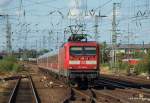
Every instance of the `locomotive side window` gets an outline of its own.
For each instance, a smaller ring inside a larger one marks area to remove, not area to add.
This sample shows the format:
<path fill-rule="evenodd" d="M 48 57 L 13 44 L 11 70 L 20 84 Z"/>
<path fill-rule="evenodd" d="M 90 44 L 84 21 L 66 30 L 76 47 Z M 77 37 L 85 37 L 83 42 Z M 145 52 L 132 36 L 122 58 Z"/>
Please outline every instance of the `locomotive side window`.
<path fill-rule="evenodd" d="M 96 47 L 71 47 L 70 50 L 70 54 L 73 55 L 96 55 Z"/>

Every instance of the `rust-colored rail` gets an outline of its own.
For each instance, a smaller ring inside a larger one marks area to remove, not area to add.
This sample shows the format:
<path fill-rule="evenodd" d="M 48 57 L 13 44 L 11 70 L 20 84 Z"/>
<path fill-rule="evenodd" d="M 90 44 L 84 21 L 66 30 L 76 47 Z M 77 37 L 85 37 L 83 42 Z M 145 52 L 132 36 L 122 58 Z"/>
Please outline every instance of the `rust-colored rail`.
<path fill-rule="evenodd" d="M 69 97 L 68 95 L 67 98 L 62 102 L 60 103 L 68 103 L 68 102 L 72 97 L 73 99 L 73 96 L 77 94 L 81 96 L 82 97 L 87 99 L 89 103 L 101 103 L 97 101 L 96 98 L 94 91 L 91 90 L 93 89 L 84 90 L 86 91 L 84 92 L 77 89 L 73 88 L 71 88 L 71 92 Z M 86 93 L 85 92 L 88 91 L 90 92 L 90 95 Z"/>
<path fill-rule="evenodd" d="M 17 100 L 19 95 L 19 91 L 21 91 L 21 87 L 20 89 L 21 85 L 22 77 L 20 77 L 17 82 L 14 88 L 13 89 L 9 99 L 8 103 L 17 103 Z M 32 100 L 28 99 L 31 101 L 32 101 L 32 103 L 34 102 L 33 101 L 35 102 L 34 103 L 41 103 L 41 101 L 36 90 L 34 83 L 31 76 L 27 76 L 28 82 L 30 83 L 27 83 L 31 85 L 30 86 L 31 87 L 25 87 L 25 90 L 23 91 L 26 91 L 26 88 L 30 88 L 30 90 L 28 90 L 32 92 L 30 92 L 29 93 L 31 93 L 30 96 L 32 93 L 34 100 Z M 29 86 L 29 85 L 25 85 L 25 86 Z M 27 93 L 28 93 L 28 92 L 25 92 Z"/>

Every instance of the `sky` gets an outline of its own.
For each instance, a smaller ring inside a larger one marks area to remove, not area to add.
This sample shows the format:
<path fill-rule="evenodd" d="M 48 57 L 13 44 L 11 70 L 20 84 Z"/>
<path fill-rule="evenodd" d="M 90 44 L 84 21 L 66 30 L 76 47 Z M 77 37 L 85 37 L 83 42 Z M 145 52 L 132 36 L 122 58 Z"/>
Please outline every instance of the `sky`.
<path fill-rule="evenodd" d="M 113 3 L 120 3 L 116 7 L 116 13 L 117 35 L 117 43 L 124 44 L 130 43 L 139 44 L 145 43 L 150 43 L 150 0 L 0 0 L 0 13 L 3 15 L 9 14 L 9 22 L 11 25 L 12 39 L 11 37 L 12 42 L 12 46 L 13 50 L 17 50 L 18 48 L 39 49 L 45 49 L 43 48 L 52 49 L 56 49 L 67 40 L 65 39 L 70 36 L 69 29 L 68 25 L 83 25 L 84 33 L 91 35 L 89 36 L 90 40 L 94 40 L 95 32 L 95 15 L 105 16 L 98 19 L 98 34 L 97 38 L 98 42 L 102 42 L 106 41 L 108 43 L 112 43 L 112 21 L 113 7 Z M 6 18 L 2 16 L 0 18 L 0 50 L 6 50 Z"/>

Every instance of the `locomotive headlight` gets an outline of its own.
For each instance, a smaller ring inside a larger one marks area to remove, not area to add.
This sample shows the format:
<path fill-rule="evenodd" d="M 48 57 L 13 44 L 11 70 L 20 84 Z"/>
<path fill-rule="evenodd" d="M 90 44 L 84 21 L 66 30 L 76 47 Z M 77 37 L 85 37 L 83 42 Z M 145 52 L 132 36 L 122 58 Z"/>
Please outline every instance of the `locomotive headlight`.
<path fill-rule="evenodd" d="M 94 60 L 89 60 L 91 61 L 86 61 L 86 64 L 96 64 L 98 63 Z"/>
<path fill-rule="evenodd" d="M 75 60 L 71 60 L 70 59 L 69 64 L 80 64 L 80 61 Z"/>
<path fill-rule="evenodd" d="M 69 67 L 69 69 L 72 69 L 72 67 Z"/>

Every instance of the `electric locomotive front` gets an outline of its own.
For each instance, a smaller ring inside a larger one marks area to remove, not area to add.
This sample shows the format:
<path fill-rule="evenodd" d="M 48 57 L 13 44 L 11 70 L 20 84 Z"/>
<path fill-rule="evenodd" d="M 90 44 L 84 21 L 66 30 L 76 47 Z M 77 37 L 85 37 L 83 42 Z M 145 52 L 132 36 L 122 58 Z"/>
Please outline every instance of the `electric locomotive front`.
<path fill-rule="evenodd" d="M 85 79 L 89 80 L 98 78 L 99 74 L 99 45 L 95 42 L 69 42 L 67 45 L 68 51 L 67 49 L 68 53 L 67 52 L 68 56 L 68 60 L 66 64 L 64 65 L 67 65 L 68 72 L 68 76 L 70 80 L 74 80 L 79 79 L 83 80 Z"/>

